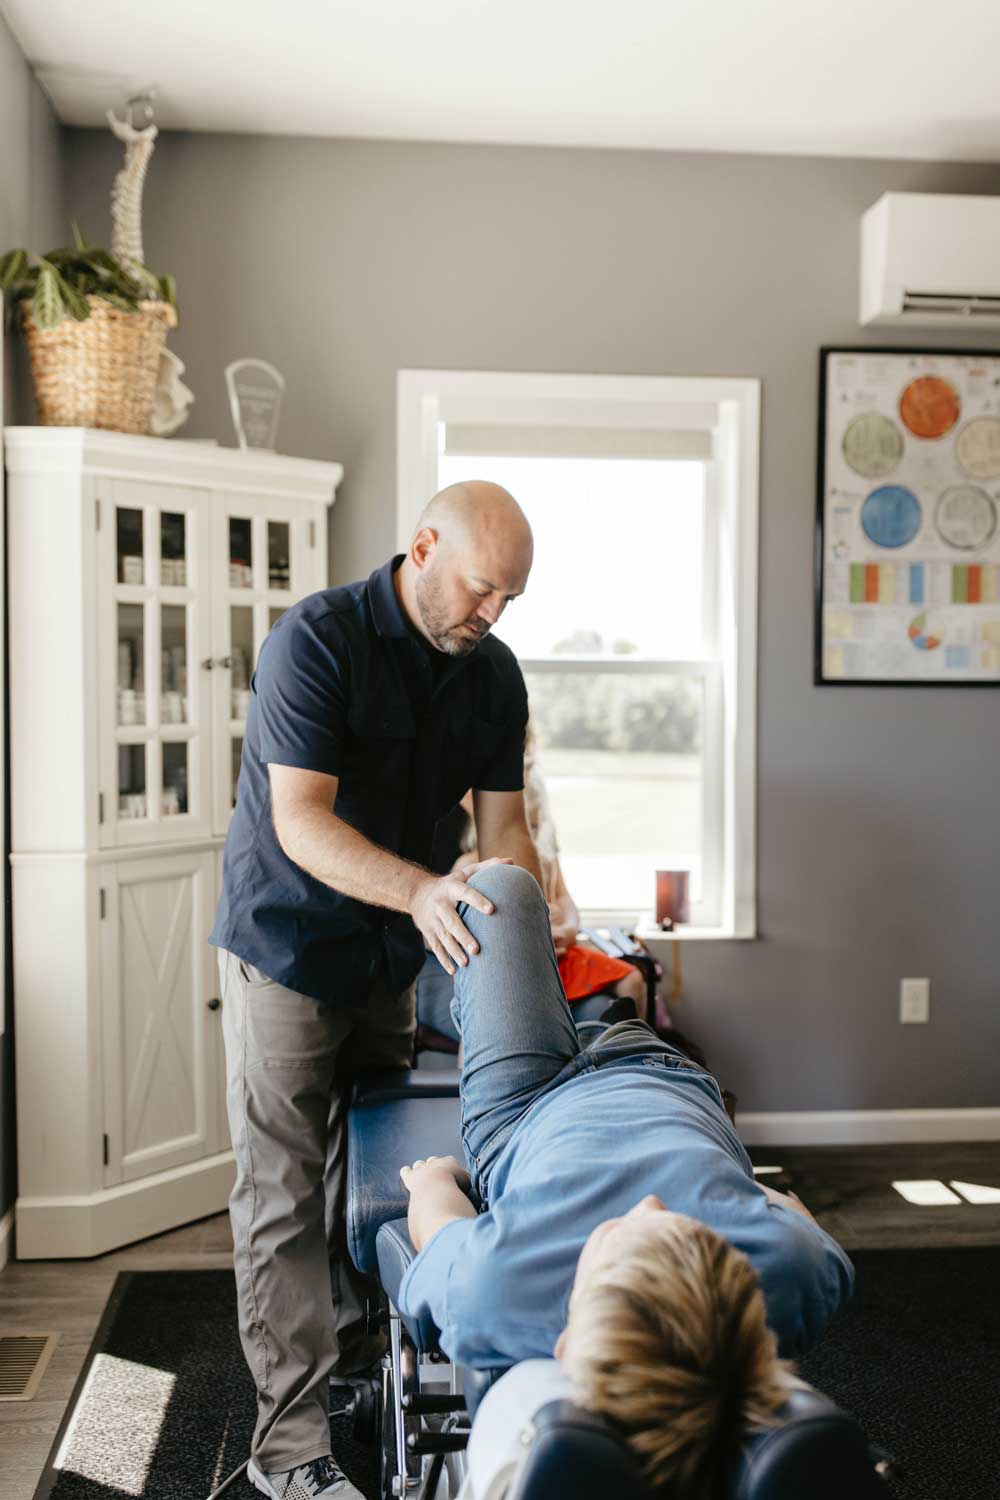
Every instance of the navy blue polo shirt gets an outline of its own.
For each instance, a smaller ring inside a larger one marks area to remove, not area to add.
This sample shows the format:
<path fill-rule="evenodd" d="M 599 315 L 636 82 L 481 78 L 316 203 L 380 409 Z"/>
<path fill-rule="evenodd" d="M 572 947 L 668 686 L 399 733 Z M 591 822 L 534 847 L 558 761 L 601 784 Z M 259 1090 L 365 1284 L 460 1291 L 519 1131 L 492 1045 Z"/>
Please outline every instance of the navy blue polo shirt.
<path fill-rule="evenodd" d="M 253 677 L 236 801 L 225 847 L 221 898 L 209 942 L 232 952 L 282 985 L 321 1000 L 363 999 L 379 969 L 394 993 L 411 984 L 424 959 L 423 941 L 409 916 L 362 903 L 325 886 L 288 858 L 278 843 L 272 820 L 268 763 L 290 765 L 339 777 L 334 813 L 372 842 L 416 864 L 429 865 L 436 826 L 468 790 L 515 791 L 522 789 L 527 699 L 521 671 L 510 649 L 489 635 L 465 658 L 438 652 L 407 622 L 392 580 L 400 555 L 360 582 L 311 594 L 283 614 L 264 641 Z"/>

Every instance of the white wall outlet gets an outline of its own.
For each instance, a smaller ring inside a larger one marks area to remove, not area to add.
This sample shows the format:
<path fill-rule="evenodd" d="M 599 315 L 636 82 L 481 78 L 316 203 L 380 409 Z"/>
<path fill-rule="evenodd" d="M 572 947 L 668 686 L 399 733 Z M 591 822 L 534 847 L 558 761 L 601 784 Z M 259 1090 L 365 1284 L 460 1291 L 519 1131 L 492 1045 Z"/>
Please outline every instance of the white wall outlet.
<path fill-rule="evenodd" d="M 926 1023 L 929 1019 L 929 980 L 925 978 L 903 978 L 900 983 L 900 1023 Z"/>

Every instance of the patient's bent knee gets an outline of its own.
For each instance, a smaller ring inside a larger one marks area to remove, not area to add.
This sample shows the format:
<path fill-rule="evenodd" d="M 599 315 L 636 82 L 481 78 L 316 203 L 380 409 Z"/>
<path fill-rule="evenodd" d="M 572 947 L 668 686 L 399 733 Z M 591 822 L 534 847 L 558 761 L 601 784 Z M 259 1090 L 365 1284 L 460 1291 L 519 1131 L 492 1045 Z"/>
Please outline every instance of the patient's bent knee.
<path fill-rule="evenodd" d="M 541 890 L 532 874 L 520 866 L 497 864 L 476 872 L 467 882 L 493 902 L 498 911 L 522 910 L 529 911 L 534 907 L 540 907 L 547 916 L 547 910 Z"/>

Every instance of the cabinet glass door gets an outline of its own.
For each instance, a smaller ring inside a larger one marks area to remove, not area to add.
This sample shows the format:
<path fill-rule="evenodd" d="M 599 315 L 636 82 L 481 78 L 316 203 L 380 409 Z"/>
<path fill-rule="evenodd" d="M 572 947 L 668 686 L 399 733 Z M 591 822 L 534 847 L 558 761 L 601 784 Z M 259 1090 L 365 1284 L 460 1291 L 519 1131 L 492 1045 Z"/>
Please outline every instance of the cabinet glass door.
<path fill-rule="evenodd" d="M 101 715 L 102 844 L 117 844 L 169 840 L 209 832 L 210 688 L 203 662 L 208 653 L 207 496 L 199 492 L 121 479 L 101 487 L 101 658 L 100 679 L 105 700 Z"/>
<path fill-rule="evenodd" d="M 216 833 L 225 832 L 235 802 L 251 688 L 251 681 L 263 640 L 284 611 L 296 600 L 319 586 L 315 526 L 293 503 L 262 496 L 232 496 L 221 509 L 216 534 L 217 577 L 222 586 L 218 588 L 213 639 L 221 646 L 220 670 L 214 673 L 213 700 L 218 747 L 215 761 Z"/>

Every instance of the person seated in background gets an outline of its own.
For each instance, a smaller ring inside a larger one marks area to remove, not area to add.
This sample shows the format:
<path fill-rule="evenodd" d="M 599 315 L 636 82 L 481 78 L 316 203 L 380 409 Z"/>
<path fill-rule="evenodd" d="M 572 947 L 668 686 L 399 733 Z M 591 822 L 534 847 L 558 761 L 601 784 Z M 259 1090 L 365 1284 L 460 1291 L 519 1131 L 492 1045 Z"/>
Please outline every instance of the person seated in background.
<path fill-rule="evenodd" d="M 602 1020 L 609 1011 L 613 1020 L 629 1016 L 646 1019 L 647 999 L 645 978 L 637 967 L 577 941 L 580 925 L 580 914 L 567 887 L 560 862 L 558 842 L 548 794 L 540 768 L 533 724 L 528 720 L 524 753 L 524 798 L 527 823 L 539 857 L 560 977 L 576 1023 Z M 457 1044 L 458 1037 L 450 1012 L 454 979 L 429 952 L 416 983 L 417 1022 Z M 442 874 L 472 866 L 478 859 L 470 793 L 444 823 L 435 846 L 432 867 Z"/>
<path fill-rule="evenodd" d="M 651 1483 L 676 1498 L 714 1495 L 743 1433 L 782 1405 L 793 1375 L 782 1361 L 809 1348 L 852 1289 L 853 1271 L 847 1256 L 797 1199 L 760 1185 L 726 1112 L 716 1079 L 636 1019 L 612 1025 L 584 1047 L 562 991 L 546 901 L 533 877 L 518 866 L 497 865 L 469 881 L 495 905 L 492 917 L 458 907 L 480 949 L 456 979 L 452 1012 L 465 1049 L 461 1080 L 462 1135 L 466 1164 L 436 1157 L 400 1169 L 409 1197 L 408 1229 L 417 1255 L 402 1281 L 398 1301 L 404 1316 L 433 1320 L 447 1356 L 460 1365 L 486 1369 L 557 1357 L 578 1401 L 622 1426 Z"/>

